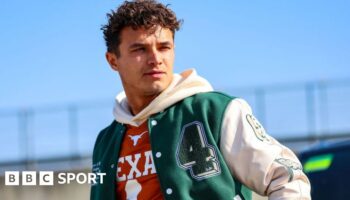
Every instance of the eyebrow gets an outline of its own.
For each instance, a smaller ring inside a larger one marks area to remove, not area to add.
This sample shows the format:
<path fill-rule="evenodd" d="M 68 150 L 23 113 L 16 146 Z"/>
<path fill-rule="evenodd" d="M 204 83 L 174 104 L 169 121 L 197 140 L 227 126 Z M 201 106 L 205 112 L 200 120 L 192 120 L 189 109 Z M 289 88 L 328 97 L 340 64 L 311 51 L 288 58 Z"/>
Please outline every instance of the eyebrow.
<path fill-rule="evenodd" d="M 140 47 L 144 47 L 148 45 L 144 43 L 140 43 L 136 42 L 137 43 L 133 43 L 133 44 L 129 46 L 129 49 L 139 48 Z M 172 43 L 168 41 L 164 41 L 166 42 L 160 42 L 159 45 L 163 46 L 172 45 Z"/>
<path fill-rule="evenodd" d="M 158 44 L 166 46 L 167 45 L 172 45 L 172 43 L 168 41 L 164 41 L 166 42 L 161 42 Z"/>
<path fill-rule="evenodd" d="M 134 43 L 128 47 L 130 48 L 128 49 L 132 49 L 140 47 L 145 47 L 146 45 L 142 43 Z"/>

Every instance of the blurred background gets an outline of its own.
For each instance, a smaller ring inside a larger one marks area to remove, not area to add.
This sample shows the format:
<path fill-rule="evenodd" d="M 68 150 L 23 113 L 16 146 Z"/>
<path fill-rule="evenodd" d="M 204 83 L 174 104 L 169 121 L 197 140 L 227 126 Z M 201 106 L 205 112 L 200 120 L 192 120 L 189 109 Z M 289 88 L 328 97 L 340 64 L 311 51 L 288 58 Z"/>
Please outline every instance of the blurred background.
<path fill-rule="evenodd" d="M 185 23 L 175 37 L 176 45 L 175 73 L 190 68 L 194 68 L 213 85 L 215 89 L 246 99 L 269 134 L 291 148 L 297 153 L 324 142 L 350 138 L 350 39 L 349 12 L 350 2 L 345 0 L 275 1 L 270 0 L 253 2 L 220 0 L 214 1 L 165 1 Z M 120 5 L 122 1 L 100 0 L 45 1 L 3 0 L 0 6 L 0 143 L 0 199 L 20 200 L 29 198 L 34 199 L 89 199 L 89 186 L 76 184 L 51 187 L 37 186 L 28 187 L 16 186 L 4 186 L 4 171 L 41 170 L 56 171 L 89 172 L 91 167 L 91 156 L 94 142 L 99 131 L 113 121 L 112 109 L 115 95 L 122 90 L 118 75 L 108 67 L 104 54 L 106 50 L 100 27 L 106 22 L 106 13 Z"/>

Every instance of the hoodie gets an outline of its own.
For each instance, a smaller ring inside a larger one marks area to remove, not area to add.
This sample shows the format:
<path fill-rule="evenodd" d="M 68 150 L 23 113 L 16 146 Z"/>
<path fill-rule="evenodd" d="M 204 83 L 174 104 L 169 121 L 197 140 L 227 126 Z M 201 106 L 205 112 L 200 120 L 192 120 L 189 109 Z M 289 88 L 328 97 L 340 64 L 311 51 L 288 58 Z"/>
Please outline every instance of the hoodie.
<path fill-rule="evenodd" d="M 169 86 L 159 95 L 146 107 L 140 112 L 136 115 L 132 114 L 128 105 L 128 101 L 124 91 L 117 95 L 113 112 L 113 114 L 117 122 L 124 124 L 129 124 L 133 126 L 138 126 L 147 120 L 150 115 L 157 113 L 162 111 L 168 107 L 188 97 L 198 93 L 205 92 L 213 91 L 212 87 L 208 81 L 198 75 L 194 69 L 190 69 L 185 71 L 180 74 L 174 74 L 173 80 Z"/>

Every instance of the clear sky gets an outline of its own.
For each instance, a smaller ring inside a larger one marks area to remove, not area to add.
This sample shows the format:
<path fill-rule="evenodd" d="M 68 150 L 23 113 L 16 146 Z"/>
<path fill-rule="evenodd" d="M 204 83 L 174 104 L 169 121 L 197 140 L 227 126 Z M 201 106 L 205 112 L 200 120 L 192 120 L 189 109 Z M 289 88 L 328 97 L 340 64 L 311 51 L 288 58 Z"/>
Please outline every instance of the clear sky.
<path fill-rule="evenodd" d="M 176 54 L 175 71 L 179 72 L 187 68 L 196 68 L 199 74 L 205 77 L 217 88 L 270 85 L 279 83 L 300 82 L 315 80 L 324 80 L 350 77 L 350 1 L 344 0 L 289 0 L 239 1 L 225 0 L 205 1 L 201 0 L 181 1 L 161 1 L 170 4 L 170 6 L 184 22 L 182 29 L 176 34 Z M 101 0 L 65 0 L 57 1 L 37 0 L 33 1 L 17 0 L 2 0 L 0 7 L 0 82 L 0 109 L 4 109 L 88 100 L 113 98 L 121 89 L 118 75 L 110 69 L 104 58 L 105 47 L 100 26 L 106 22 L 106 13 L 121 3 L 121 1 Z"/>
<path fill-rule="evenodd" d="M 2 0 L 0 8 L 0 113 L 21 108 L 74 103 L 80 104 L 87 101 L 101 100 L 105 102 L 110 100 L 110 105 L 98 110 L 80 110 L 76 134 L 79 142 L 73 146 L 69 141 L 70 135 L 67 111 L 59 111 L 52 113 L 37 113 L 28 120 L 28 138 L 23 137 L 17 115 L 0 118 L 0 160 L 46 156 L 78 151 L 84 155 L 91 152 L 97 133 L 113 119 L 111 108 L 114 97 L 122 88 L 117 74 L 109 68 L 104 56 L 106 50 L 100 26 L 106 23 L 106 13 L 115 8 L 122 1 L 102 0 L 62 0 L 58 1 L 38 0 L 33 1 L 17 0 Z M 188 68 L 196 68 L 199 74 L 208 79 L 214 87 L 231 91 L 232 96 L 237 94 L 233 88 L 277 85 L 285 83 L 298 83 L 319 80 L 330 80 L 350 77 L 350 1 L 346 0 L 266 0 L 262 1 L 204 0 L 164 0 L 177 14 L 178 18 L 185 20 L 182 28 L 176 35 L 176 52 L 175 71 L 180 72 Z M 256 112 L 257 116 L 273 136 L 285 136 L 292 134 L 309 134 L 309 110 L 305 109 L 304 91 L 300 90 L 284 96 L 271 95 L 266 98 L 268 112 L 265 120 Z M 350 88 L 329 93 L 330 100 L 329 117 L 315 118 L 317 132 L 329 129 L 333 130 L 350 130 L 349 119 L 350 108 L 348 103 Z M 258 111 L 254 98 L 245 97 L 253 106 L 254 111 Z M 324 106 L 321 102 L 317 107 L 316 112 L 323 110 Z M 29 146 L 27 150 L 23 142 L 27 142 Z"/>

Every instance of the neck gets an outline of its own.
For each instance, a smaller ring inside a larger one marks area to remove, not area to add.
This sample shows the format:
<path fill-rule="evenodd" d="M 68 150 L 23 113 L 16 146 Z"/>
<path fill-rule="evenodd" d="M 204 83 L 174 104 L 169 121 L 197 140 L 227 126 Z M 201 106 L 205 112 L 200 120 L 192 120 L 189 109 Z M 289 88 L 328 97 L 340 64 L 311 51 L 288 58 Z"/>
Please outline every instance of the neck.
<path fill-rule="evenodd" d="M 126 94 L 126 98 L 127 96 L 129 106 L 131 111 L 133 115 L 137 115 L 140 112 L 152 102 L 159 94 L 152 95 L 146 96 L 142 96 L 128 95 L 127 91 Z"/>

